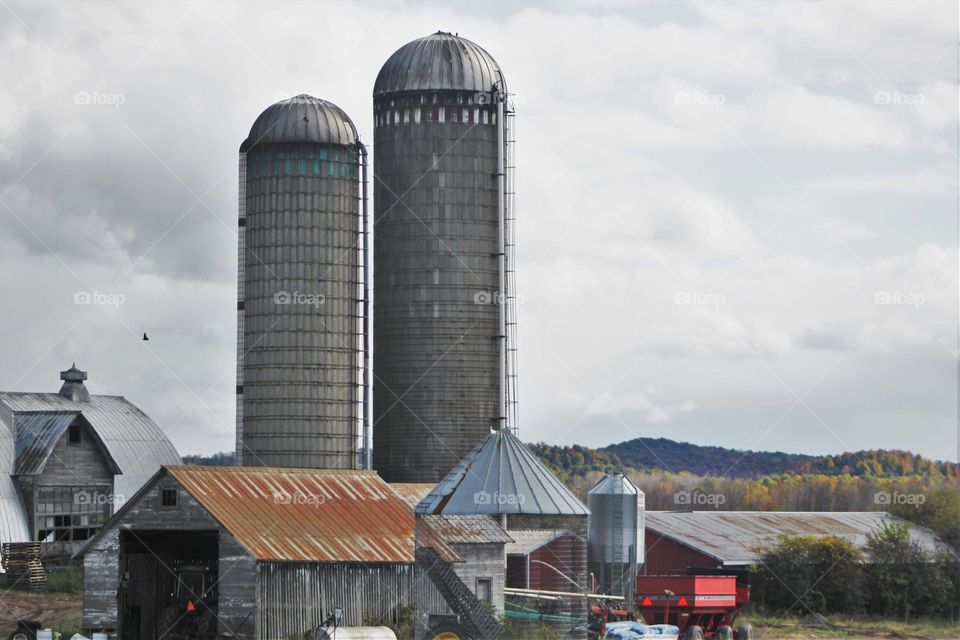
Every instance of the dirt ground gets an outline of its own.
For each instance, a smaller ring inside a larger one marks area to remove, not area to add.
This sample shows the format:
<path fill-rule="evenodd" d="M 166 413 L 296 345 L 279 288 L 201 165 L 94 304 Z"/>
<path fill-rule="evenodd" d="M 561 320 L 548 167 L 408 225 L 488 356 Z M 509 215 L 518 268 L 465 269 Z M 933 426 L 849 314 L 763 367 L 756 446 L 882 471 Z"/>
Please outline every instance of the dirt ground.
<path fill-rule="evenodd" d="M 81 621 L 82 596 L 69 594 L 53 594 L 14 590 L 0 592 L 0 638 L 4 638 L 15 629 L 17 619 L 31 619 L 40 621 L 44 627 L 55 629 L 68 626 L 79 626 Z"/>

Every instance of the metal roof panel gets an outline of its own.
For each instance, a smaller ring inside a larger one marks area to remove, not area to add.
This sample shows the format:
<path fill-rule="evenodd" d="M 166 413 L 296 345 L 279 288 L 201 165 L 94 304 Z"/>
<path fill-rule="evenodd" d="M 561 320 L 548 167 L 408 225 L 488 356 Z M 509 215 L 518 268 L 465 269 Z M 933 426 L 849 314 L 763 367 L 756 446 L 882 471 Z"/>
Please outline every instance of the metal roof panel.
<path fill-rule="evenodd" d="M 281 561 L 410 563 L 414 561 L 415 522 L 411 508 L 373 471 L 292 469 L 253 467 L 216 467 L 168 466 L 171 475 L 258 560 Z"/>

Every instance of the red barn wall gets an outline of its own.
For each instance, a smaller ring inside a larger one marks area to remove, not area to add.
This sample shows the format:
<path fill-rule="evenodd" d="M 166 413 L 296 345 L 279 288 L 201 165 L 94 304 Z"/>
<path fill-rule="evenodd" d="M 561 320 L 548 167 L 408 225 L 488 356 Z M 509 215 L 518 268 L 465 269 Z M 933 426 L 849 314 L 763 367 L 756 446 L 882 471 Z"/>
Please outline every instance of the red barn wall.
<path fill-rule="evenodd" d="M 688 567 L 709 568 L 722 568 L 722 563 L 713 558 L 647 529 L 645 533 L 646 555 L 646 563 L 640 572 L 649 575 L 685 574 Z"/>
<path fill-rule="evenodd" d="M 587 550 L 586 541 L 573 535 L 564 535 L 539 548 L 530 554 L 530 589 L 554 591 L 578 591 L 576 584 L 583 584 L 587 569 Z M 552 566 L 564 574 L 569 580 L 560 575 L 542 562 Z"/>

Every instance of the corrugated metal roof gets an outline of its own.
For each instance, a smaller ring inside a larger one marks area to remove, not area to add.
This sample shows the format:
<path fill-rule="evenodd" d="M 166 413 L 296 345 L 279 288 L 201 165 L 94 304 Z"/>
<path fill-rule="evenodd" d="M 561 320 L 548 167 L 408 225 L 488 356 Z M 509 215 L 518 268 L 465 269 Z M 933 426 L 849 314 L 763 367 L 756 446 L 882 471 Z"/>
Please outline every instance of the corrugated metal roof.
<path fill-rule="evenodd" d="M 480 515 L 428 515 L 423 517 L 443 540 L 450 544 L 462 543 L 467 544 L 506 543 L 513 540 L 492 516 Z M 431 483 L 390 483 L 390 487 L 413 509 L 422 500 L 428 495 L 435 485 Z"/>
<path fill-rule="evenodd" d="M 173 445 L 160 428 L 142 411 L 121 396 L 92 395 L 89 402 L 76 402 L 54 393 L 34 393 L 0 392 L 0 404 L 4 405 L 7 414 L 34 413 L 44 412 L 55 413 L 80 413 L 97 434 L 123 475 L 115 476 L 114 487 L 117 508 L 127 498 L 132 497 L 143 484 L 164 464 L 180 464 L 181 459 Z M 14 460 L 2 468 L 12 472 Z M 13 423 L 6 430 L 12 435 Z M 11 422 L 20 420 L 11 417 Z"/>
<path fill-rule="evenodd" d="M 515 541 L 506 545 L 506 553 L 509 555 L 527 555 L 547 544 L 565 535 L 572 535 L 572 532 L 565 530 L 511 530 L 510 534 Z"/>
<path fill-rule="evenodd" d="M 412 509 L 416 508 L 420 501 L 424 499 L 436 485 L 432 483 L 389 483 L 389 485 Z"/>
<path fill-rule="evenodd" d="M 479 92 L 490 92 L 495 83 L 503 81 L 498 64 L 486 50 L 469 40 L 452 34 L 439 32 L 410 42 L 401 47 L 390 56 L 381 69 L 375 81 L 374 96 L 394 92 L 436 90 L 461 90 Z"/>
<path fill-rule="evenodd" d="M 78 416 L 80 412 L 65 412 L 63 413 L 20 413 L 15 416 L 16 450 L 16 456 L 13 473 L 18 474 L 36 474 L 41 472 L 55 445 L 69 426 Z"/>
<path fill-rule="evenodd" d="M 356 128 L 347 114 L 338 106 L 328 101 L 304 94 L 277 102 L 265 109 L 256 119 L 247 138 L 240 147 L 240 152 L 246 152 L 259 144 L 298 143 L 315 143 L 351 146 L 356 144 L 358 139 Z"/>
<path fill-rule="evenodd" d="M 446 542 L 450 544 L 499 544 L 513 542 L 512 538 L 491 516 L 479 515 L 428 515 L 422 516 L 430 525 L 435 532 Z"/>
<path fill-rule="evenodd" d="M 170 474 L 226 529 L 257 559 L 281 561 L 410 563 L 414 561 L 415 522 L 413 512 L 374 471 L 287 469 L 256 467 L 212 467 L 174 466 L 168 468 Z"/>
<path fill-rule="evenodd" d="M 9 409 L 0 403 L 0 542 L 25 542 L 31 540 L 31 535 L 26 510 L 11 474 L 15 463 L 15 437 L 12 423 L 13 417 Z"/>
<path fill-rule="evenodd" d="M 529 451 L 521 441 L 508 430 L 500 430 L 492 433 L 479 444 L 443 479 L 417 507 L 416 512 L 424 514 L 464 515 L 532 514 L 555 515 L 589 515 L 587 507 Z"/>
<path fill-rule="evenodd" d="M 867 534 L 874 532 L 886 522 L 906 522 L 884 512 L 763 512 L 703 511 L 667 512 L 647 511 L 646 516 L 646 528 L 681 543 L 727 564 L 752 564 L 759 560 L 759 548 L 775 545 L 779 535 L 839 536 L 862 548 L 867 543 Z M 912 525 L 910 537 L 928 552 L 935 552 L 941 543 L 931 531 Z M 647 552 L 654 555 L 657 549 L 651 548 Z"/>

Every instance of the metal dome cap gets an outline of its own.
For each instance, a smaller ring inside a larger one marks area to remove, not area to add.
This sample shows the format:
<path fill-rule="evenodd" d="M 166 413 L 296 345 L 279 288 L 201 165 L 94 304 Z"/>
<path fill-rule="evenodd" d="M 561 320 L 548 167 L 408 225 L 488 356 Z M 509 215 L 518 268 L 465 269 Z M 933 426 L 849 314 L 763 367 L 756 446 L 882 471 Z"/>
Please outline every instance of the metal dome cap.
<path fill-rule="evenodd" d="M 623 473 L 615 472 L 607 475 L 592 487 L 588 493 L 588 497 L 598 495 L 632 495 L 643 494 Z"/>
<path fill-rule="evenodd" d="M 490 91 L 495 84 L 502 83 L 502 93 L 506 92 L 505 80 L 499 65 L 487 51 L 472 41 L 447 32 L 438 31 L 434 34 L 414 40 L 401 47 L 390 56 L 381 69 L 375 82 L 373 96 L 396 92 L 442 90 L 452 90 L 482 92 Z"/>
<path fill-rule="evenodd" d="M 241 144 L 240 151 L 245 152 L 260 144 L 295 143 L 321 143 L 351 146 L 356 144 L 358 140 L 357 130 L 349 116 L 338 106 L 328 101 L 304 94 L 277 102 L 266 109 L 256 119 L 246 140 Z"/>

